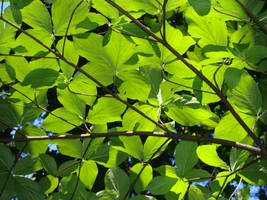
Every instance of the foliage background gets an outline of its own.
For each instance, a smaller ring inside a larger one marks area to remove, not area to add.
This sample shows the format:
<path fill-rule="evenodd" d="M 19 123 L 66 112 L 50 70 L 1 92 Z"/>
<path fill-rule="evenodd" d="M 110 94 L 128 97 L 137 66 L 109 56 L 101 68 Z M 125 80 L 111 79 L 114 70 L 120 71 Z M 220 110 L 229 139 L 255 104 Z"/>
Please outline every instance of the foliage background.
<path fill-rule="evenodd" d="M 113 1 L 126 10 L 119 10 L 104 0 L 83 1 L 49 0 L 44 1 L 34 0 L 12 0 L 1 16 L 0 31 L 0 77 L 1 81 L 0 122 L 1 135 L 0 177 L 1 199 L 10 199 L 14 196 L 19 199 L 126 199 L 130 197 L 134 199 L 223 199 L 231 197 L 243 181 L 245 185 L 236 195 L 236 199 L 249 199 L 249 186 L 254 185 L 262 186 L 258 195 L 260 199 L 265 199 L 266 179 L 266 152 L 265 147 L 267 113 L 266 108 L 266 51 L 266 1 L 213 1 L 203 0 L 159 1 L 153 0 Z M 129 20 L 123 13 L 138 18 L 142 25 L 133 19 Z"/>

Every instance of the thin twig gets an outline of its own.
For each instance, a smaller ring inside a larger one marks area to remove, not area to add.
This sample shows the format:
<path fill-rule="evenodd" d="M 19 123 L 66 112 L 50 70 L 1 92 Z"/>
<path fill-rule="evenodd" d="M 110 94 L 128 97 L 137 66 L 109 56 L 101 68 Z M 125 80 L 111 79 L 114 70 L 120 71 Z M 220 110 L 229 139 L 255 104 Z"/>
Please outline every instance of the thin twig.
<path fill-rule="evenodd" d="M 155 39 L 157 40 L 171 52 L 180 60 L 190 69 L 197 75 L 220 97 L 222 101 L 232 114 L 234 117 L 245 130 L 248 134 L 254 141 L 255 143 L 263 149 L 263 151 L 266 151 L 264 147 L 261 143 L 261 142 L 241 118 L 220 90 L 218 90 L 214 84 L 196 68 L 190 63 L 180 54 L 170 45 L 165 41 L 160 38 L 154 33 L 140 22 L 140 21 L 136 19 L 125 10 L 122 8 L 117 4 L 110 0 L 104 0 L 107 2 L 115 8 L 121 12 L 130 19 L 143 30 Z"/>
<path fill-rule="evenodd" d="M 231 195 L 230 194 L 229 200 L 231 200 L 237 191 L 241 184 L 243 179 L 241 177 L 240 180 L 237 186 Z"/>
<path fill-rule="evenodd" d="M 267 30 L 262 22 L 253 14 L 251 10 L 244 5 L 240 0 L 235 0 L 247 13 L 253 20 L 258 27 L 266 34 L 267 34 Z"/>
<path fill-rule="evenodd" d="M 6 54 L 0 53 L 0 56 L 10 56 L 17 57 L 32 58 L 39 58 L 54 59 L 58 59 L 58 57 L 53 57 L 39 56 L 28 56 L 22 55 L 10 54 Z"/>
<path fill-rule="evenodd" d="M 247 23 L 254 25 L 254 23 L 248 20 L 235 16 L 224 12 L 220 11 L 215 8 L 213 8 L 215 11 L 221 13 L 221 14 L 229 16 L 240 20 Z"/>
<path fill-rule="evenodd" d="M 83 2 L 85 0 L 81 0 L 76 6 L 72 12 L 71 16 L 68 22 L 67 28 L 65 33 L 64 38 L 62 50 L 62 56 L 64 56 L 65 43 L 66 43 L 67 36 L 70 26 L 72 19 L 75 13 L 78 8 Z"/>
<path fill-rule="evenodd" d="M 162 8 L 163 16 L 163 23 L 162 21 L 163 25 L 163 38 L 162 38 L 165 42 L 166 40 L 166 7 L 168 0 L 164 0 Z"/>
<path fill-rule="evenodd" d="M 3 15 L 3 8 L 4 0 L 2 0 L 1 3 L 1 18 Z"/>

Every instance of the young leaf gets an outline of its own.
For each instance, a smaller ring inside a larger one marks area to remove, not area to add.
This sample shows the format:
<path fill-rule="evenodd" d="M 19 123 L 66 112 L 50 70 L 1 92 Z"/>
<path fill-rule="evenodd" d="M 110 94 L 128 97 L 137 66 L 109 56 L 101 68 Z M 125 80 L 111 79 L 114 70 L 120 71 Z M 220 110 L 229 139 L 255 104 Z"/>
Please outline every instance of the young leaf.
<path fill-rule="evenodd" d="M 83 162 L 82 165 L 80 173 L 80 179 L 81 181 L 86 187 L 87 188 L 91 190 L 93 186 L 96 179 L 98 173 L 98 169 L 96 163 L 94 161 L 90 160 L 89 161 Z"/>
<path fill-rule="evenodd" d="M 39 183 L 44 193 L 44 194 L 48 194 L 53 192 L 58 186 L 59 181 L 58 178 L 50 175 L 48 175 L 46 176 L 41 178 L 40 182 Z"/>
<path fill-rule="evenodd" d="M 148 185 L 147 190 L 149 190 L 152 194 L 159 195 L 166 194 L 175 184 L 178 180 L 179 179 L 163 176 L 159 176 L 154 178 L 153 178 L 152 182 Z"/>

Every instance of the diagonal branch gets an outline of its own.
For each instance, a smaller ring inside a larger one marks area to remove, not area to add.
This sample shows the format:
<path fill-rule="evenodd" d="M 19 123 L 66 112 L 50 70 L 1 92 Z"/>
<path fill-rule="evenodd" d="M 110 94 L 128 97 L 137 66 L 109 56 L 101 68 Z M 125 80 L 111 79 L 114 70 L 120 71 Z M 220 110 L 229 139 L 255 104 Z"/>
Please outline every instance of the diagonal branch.
<path fill-rule="evenodd" d="M 258 27 L 266 34 L 267 34 L 267 30 L 262 22 L 253 14 L 251 10 L 244 5 L 240 0 L 235 0 L 247 13 L 253 20 Z"/>
<path fill-rule="evenodd" d="M 250 137 L 254 140 L 255 143 L 263 149 L 264 149 L 264 147 L 261 143 L 259 139 L 258 139 L 247 125 L 241 118 L 237 113 L 229 102 L 219 89 L 205 76 L 196 68 L 190 63 L 180 54 L 171 46 L 165 41 L 160 38 L 154 33 L 145 26 L 138 20 L 136 19 L 125 10 L 122 8 L 117 4 L 110 0 L 104 0 L 107 2 L 115 8 L 117 9 L 130 19 L 143 30 L 151 36 L 158 41 L 177 57 L 180 60 L 190 69 L 204 81 L 221 99 L 222 101 L 232 114 L 239 123 L 246 131 Z"/>

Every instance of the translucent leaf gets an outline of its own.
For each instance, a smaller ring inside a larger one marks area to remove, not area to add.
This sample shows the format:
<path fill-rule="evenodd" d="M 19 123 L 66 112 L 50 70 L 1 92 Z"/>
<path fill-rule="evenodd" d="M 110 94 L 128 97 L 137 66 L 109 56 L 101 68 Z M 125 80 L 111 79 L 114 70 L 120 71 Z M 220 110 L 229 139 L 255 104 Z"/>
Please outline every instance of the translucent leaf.
<path fill-rule="evenodd" d="M 90 161 L 83 162 L 82 165 L 80 173 L 80 179 L 83 184 L 89 189 L 91 190 L 93 186 L 96 179 L 98 173 L 98 169 L 96 163 L 94 161 L 88 160 Z"/>
<path fill-rule="evenodd" d="M 192 179 L 193 182 L 201 182 L 205 179 L 203 178 L 210 179 L 211 175 L 208 171 L 201 169 L 192 169 L 188 171 L 187 171 L 185 175 L 184 175 L 186 179 L 190 179 L 188 180 Z M 199 180 L 196 179 L 200 178 L 199 179 Z"/>
<path fill-rule="evenodd" d="M 236 87 L 229 91 L 228 96 L 229 101 L 236 106 L 239 111 L 250 114 L 255 115 L 257 115 L 262 104 L 262 99 L 261 94 L 257 85 L 253 78 L 247 73 L 243 72 L 240 78 L 240 80 Z"/>
<path fill-rule="evenodd" d="M 238 169 L 244 165 L 246 161 L 249 156 L 249 151 L 247 151 L 235 148 L 232 148 L 230 154 L 230 162 L 231 170 L 233 171 Z"/>
<path fill-rule="evenodd" d="M 66 109 L 74 114 L 78 115 L 81 120 L 85 118 L 85 113 L 86 105 L 84 101 L 77 95 L 71 92 L 66 88 L 65 89 L 61 89 L 57 88 L 57 96 L 59 101 Z"/>
<path fill-rule="evenodd" d="M 203 187 L 199 185 L 193 185 L 195 186 L 190 186 L 188 194 L 189 200 L 205 200 L 209 199 L 210 196 L 211 198 L 211 195 L 208 189 Z"/>
<path fill-rule="evenodd" d="M 44 29 L 48 31 L 50 33 L 52 33 L 52 28 L 51 19 L 48 11 L 44 4 L 40 1 L 38 0 L 34 0 L 36 1 L 33 1 L 27 6 L 23 8 L 21 12 L 22 12 L 23 21 L 29 25 L 37 29 Z"/>
<path fill-rule="evenodd" d="M 170 103 L 165 107 L 164 106 L 164 111 L 167 115 L 169 117 L 178 123 L 182 125 L 189 126 L 193 126 L 199 124 L 200 124 L 206 120 L 214 118 L 214 114 L 207 108 L 201 105 L 196 99 L 197 98 L 187 96 L 183 96 L 174 100 L 174 101 Z"/>
<path fill-rule="evenodd" d="M 113 98 L 107 97 L 103 97 L 99 99 L 98 99 L 97 103 L 94 105 L 92 110 L 90 112 L 89 110 L 88 118 L 89 122 L 93 124 L 103 124 L 109 122 L 121 121 L 121 115 L 124 111 L 126 107 L 126 106 L 117 100 Z"/>
<path fill-rule="evenodd" d="M 199 145 L 197 149 L 197 154 L 200 160 L 205 163 L 211 166 L 218 167 L 219 167 L 223 169 L 227 169 L 228 171 L 228 165 L 222 160 L 221 159 L 218 155 L 216 151 L 216 146 L 214 145 Z"/>
<path fill-rule="evenodd" d="M 42 128 L 47 129 L 45 130 L 51 131 L 57 133 L 64 133 L 76 127 L 72 125 L 73 124 L 75 124 L 77 126 L 81 125 L 83 123 L 81 119 L 75 114 L 71 112 L 66 110 L 65 108 L 61 107 L 51 112 L 54 114 L 58 116 L 62 116 L 63 120 L 59 118 L 56 117 L 51 114 L 48 115 L 44 120 L 42 124 Z M 72 124 L 70 124 L 65 121 L 64 120 L 71 122 Z"/>
<path fill-rule="evenodd" d="M 64 155 L 69 156 L 75 158 L 81 158 L 81 148 L 82 144 L 81 144 L 80 140 L 74 140 L 68 139 L 70 140 L 65 139 L 67 140 L 55 140 L 51 141 L 51 144 L 56 144 L 58 148 L 60 153 Z"/>
<path fill-rule="evenodd" d="M 165 146 L 161 147 L 162 145 L 165 141 L 166 143 L 167 138 L 161 138 L 157 137 L 149 136 L 144 144 L 143 156 L 144 156 L 143 160 L 144 162 L 148 161 L 155 152 L 158 151 L 158 150 L 160 146 L 161 148 L 158 153 L 154 155 L 153 159 L 160 155 L 167 147 L 169 143 L 171 140 L 164 145 Z"/>
<path fill-rule="evenodd" d="M 142 172 L 137 181 L 134 187 L 135 191 L 138 193 L 139 193 L 145 190 L 148 185 L 152 179 L 153 177 L 153 171 L 152 167 L 148 164 Z M 144 166 L 140 163 L 136 163 L 130 170 L 130 178 L 131 182 L 135 179 L 137 175 L 143 167 Z"/>
<path fill-rule="evenodd" d="M 236 142 L 240 142 L 245 139 L 246 135 L 247 137 L 247 133 L 244 129 L 230 113 L 226 113 L 223 117 L 219 123 L 219 124 L 215 129 L 214 137 L 216 138 L 230 140 Z M 250 115 L 241 114 L 240 112 L 240 115 L 243 120 L 248 126 L 248 127 L 252 127 L 252 126 L 255 121 L 255 117 L 254 117 Z"/>
<path fill-rule="evenodd" d="M 196 142 L 188 141 L 181 141 L 177 146 L 176 144 L 175 155 L 175 164 L 176 164 L 179 176 L 183 176 L 182 177 L 189 171 L 191 171 L 195 164 L 196 165 L 198 161 L 198 158 L 196 152 L 197 146 L 198 146 Z"/>
<path fill-rule="evenodd" d="M 156 126 L 150 121 L 146 119 L 138 113 L 137 113 L 131 109 L 128 109 L 124 115 L 122 125 L 123 125 L 123 129 L 125 129 L 129 131 L 131 130 L 142 131 L 152 131 L 154 130 Z M 140 110 L 145 113 L 152 118 L 152 119 L 157 120 L 157 108 L 146 104 L 137 103 L 133 105 Z"/>
<path fill-rule="evenodd" d="M 143 145 L 141 140 L 139 136 L 133 136 L 129 137 L 125 136 L 120 136 L 119 138 L 123 144 L 124 148 L 122 148 L 116 147 L 116 149 L 120 150 L 127 153 L 137 159 L 141 161 L 143 160 Z"/>
<path fill-rule="evenodd" d="M 60 36 L 61 36 L 65 35 L 67 27 L 71 17 L 73 10 L 74 12 L 75 7 L 76 9 L 72 17 L 72 18 L 68 32 L 68 35 L 76 34 L 86 32 L 86 29 L 78 27 L 77 26 L 79 23 L 86 19 L 88 12 L 89 12 L 88 5 L 85 1 L 78 7 L 76 8 L 79 2 L 79 0 L 57 0 L 56 2 L 52 4 L 52 8 L 51 10 L 53 23 L 54 27 L 53 26 L 55 35 Z"/>

